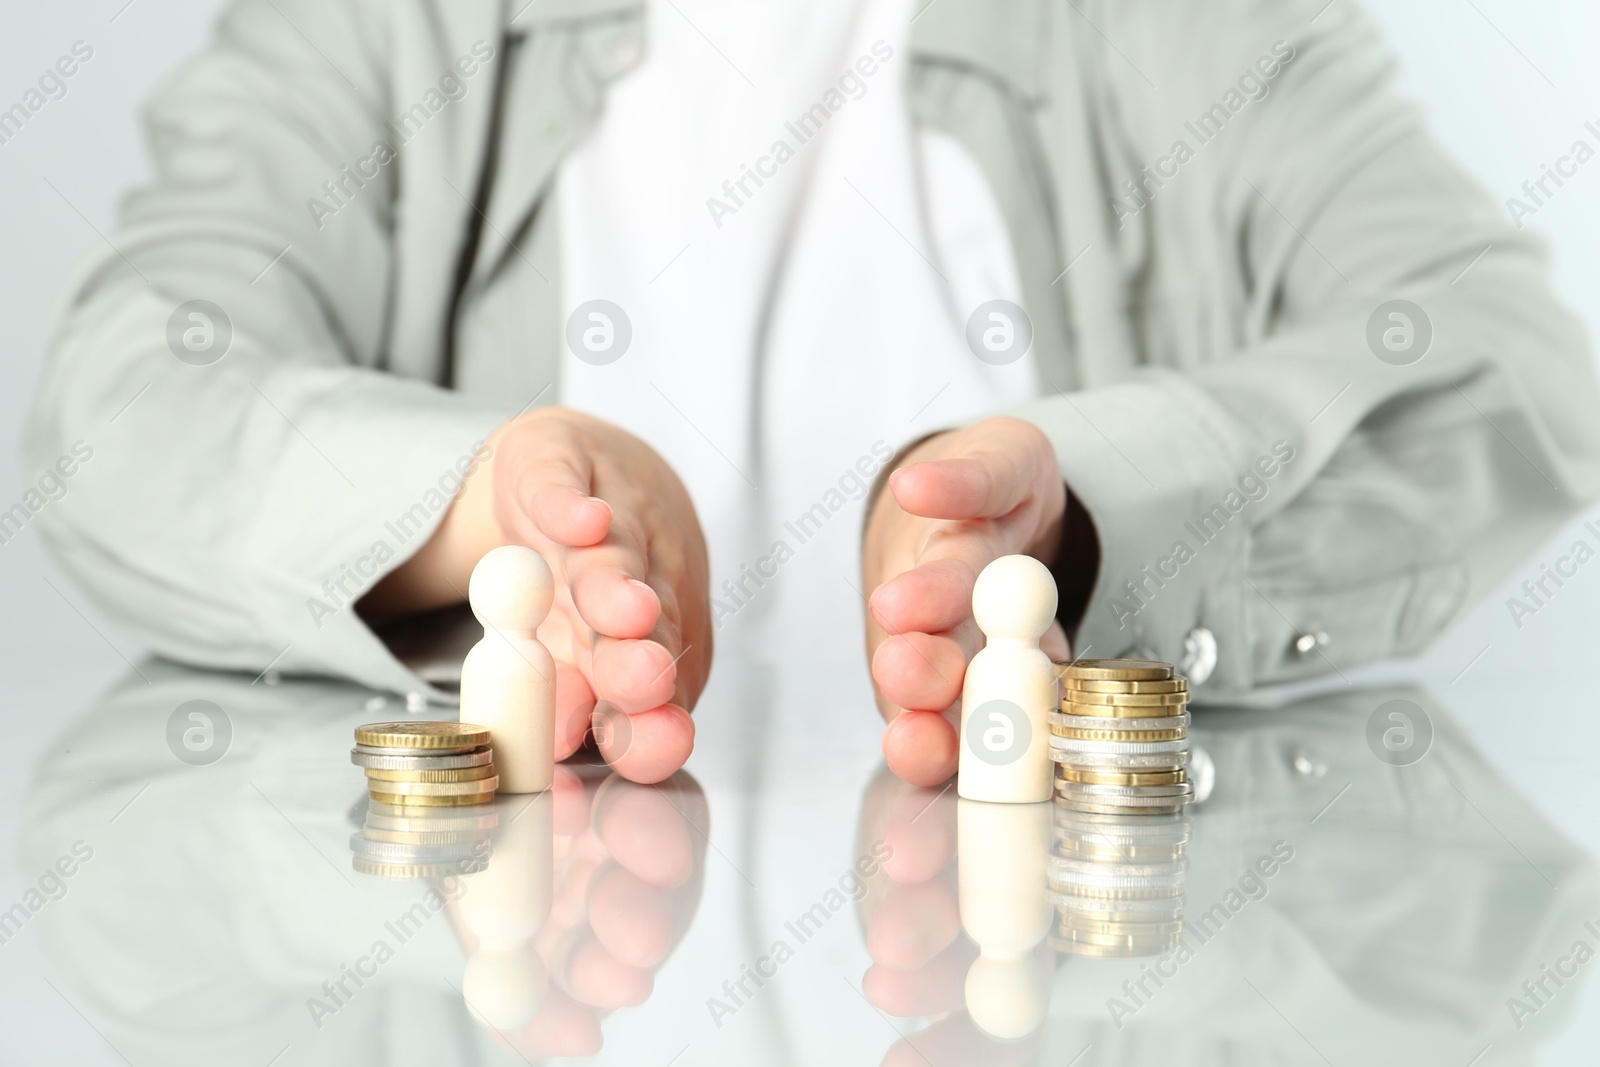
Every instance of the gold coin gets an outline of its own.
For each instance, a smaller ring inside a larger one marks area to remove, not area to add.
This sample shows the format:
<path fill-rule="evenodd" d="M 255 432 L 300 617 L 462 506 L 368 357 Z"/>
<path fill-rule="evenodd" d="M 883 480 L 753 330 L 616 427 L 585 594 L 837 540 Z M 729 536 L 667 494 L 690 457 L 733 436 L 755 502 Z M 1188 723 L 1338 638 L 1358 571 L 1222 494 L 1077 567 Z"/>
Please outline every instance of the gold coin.
<path fill-rule="evenodd" d="M 454 796 L 494 794 L 498 787 L 498 775 L 482 779 L 452 782 L 377 781 L 369 783 L 369 790 L 408 796 Z"/>
<path fill-rule="evenodd" d="M 1074 679 L 1116 681 L 1149 681 L 1169 679 L 1173 678 L 1173 666 L 1165 662 L 1135 659 L 1082 659 L 1067 663 L 1058 664 L 1059 676 L 1065 679 Z"/>
<path fill-rule="evenodd" d="M 1135 705 L 1115 705 L 1079 703 L 1071 699 L 1063 699 L 1059 705 L 1059 711 L 1066 715 L 1077 715 L 1101 718 L 1154 718 L 1179 715 L 1187 710 L 1187 704 L 1180 704 L 1153 706 Z"/>
<path fill-rule="evenodd" d="M 1125 731 L 1090 729 L 1076 729 L 1051 725 L 1050 730 L 1053 736 L 1074 740 L 1125 743 L 1145 743 L 1181 740 L 1187 736 L 1187 729 L 1182 727 L 1173 729 Z"/>
<path fill-rule="evenodd" d="M 493 807 L 478 811 L 457 811 L 410 807 L 398 807 L 369 802 L 363 829 L 410 833 L 467 832 L 485 836 L 498 824 L 498 814 Z"/>
<path fill-rule="evenodd" d="M 371 747 L 425 750 L 472 748 L 489 742 L 489 730 L 476 724 L 439 721 L 399 721 L 368 724 L 355 728 L 355 740 L 357 744 Z"/>
<path fill-rule="evenodd" d="M 373 781 L 440 783 L 475 781 L 495 776 L 495 768 L 492 763 L 484 766 L 454 769 L 432 770 L 389 770 L 370 768 L 366 769 L 366 777 Z"/>
<path fill-rule="evenodd" d="M 401 794 L 383 793 L 373 791 L 370 795 L 372 800 L 397 806 L 442 807 L 453 807 L 489 804 L 494 801 L 494 793 L 442 796 L 434 795 Z"/>
<path fill-rule="evenodd" d="M 1069 702 L 1080 705 L 1127 707 L 1158 707 L 1185 706 L 1190 696 L 1186 693 L 1108 693 L 1092 692 L 1074 689 L 1067 689 L 1062 692 L 1063 703 Z"/>
<path fill-rule="evenodd" d="M 1178 934 L 1115 933 L 1088 932 L 1079 930 L 1057 930 L 1058 936 L 1075 944 L 1108 947 L 1122 946 L 1129 947 L 1162 945 Z"/>
<path fill-rule="evenodd" d="M 1125 772 L 1077 769 L 1058 765 L 1058 775 L 1065 780 L 1079 783 L 1135 786 L 1176 784 L 1187 780 L 1186 771 L 1181 769 L 1168 771 L 1141 771 Z"/>
<path fill-rule="evenodd" d="M 1127 921 L 1108 921 L 1089 918 L 1073 913 L 1062 916 L 1058 926 L 1059 932 L 1066 936 L 1135 937 L 1148 938 L 1177 935 L 1183 931 L 1182 919 L 1153 920 L 1148 916 Z"/>
<path fill-rule="evenodd" d="M 1169 951 L 1179 943 L 1179 939 L 1151 945 L 1137 945 L 1099 946 L 1073 942 L 1053 933 L 1048 938 L 1051 947 L 1064 954 L 1090 958 L 1139 958 L 1157 956 Z"/>
<path fill-rule="evenodd" d="M 1182 921 L 1182 907 L 1165 907 L 1149 910 L 1119 910 L 1114 907 L 1086 909 L 1065 905 L 1057 905 L 1059 928 L 1065 928 L 1069 923 L 1092 922 L 1121 924 L 1126 928 L 1154 923 L 1165 923 Z"/>
<path fill-rule="evenodd" d="M 1183 678 L 1141 681 L 1137 680 L 1113 681 L 1067 677 L 1063 679 L 1064 687 L 1073 691 L 1119 694 L 1164 694 L 1188 692 L 1188 681 Z"/>

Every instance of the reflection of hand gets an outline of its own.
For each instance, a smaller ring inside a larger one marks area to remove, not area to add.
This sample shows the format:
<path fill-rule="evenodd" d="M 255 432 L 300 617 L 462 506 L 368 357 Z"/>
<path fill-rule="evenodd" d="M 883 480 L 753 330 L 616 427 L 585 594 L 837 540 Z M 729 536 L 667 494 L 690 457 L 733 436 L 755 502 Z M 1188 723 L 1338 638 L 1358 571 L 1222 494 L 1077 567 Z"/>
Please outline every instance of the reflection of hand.
<path fill-rule="evenodd" d="M 527 943 L 521 970 L 510 983 L 528 991 L 530 1018 L 497 1018 L 481 1004 L 468 1004 L 492 1026 L 497 1043 L 523 1058 L 594 1055 L 602 1046 L 600 1019 L 614 1009 L 641 1004 L 653 991 L 653 975 L 686 930 L 698 900 L 707 806 L 695 781 L 682 774 L 658 787 L 642 787 L 619 777 L 587 774 L 588 768 L 558 766 L 550 800 L 553 832 L 547 871 L 528 870 L 527 878 L 549 877 L 548 916 Z M 469 914 L 470 884 L 461 901 L 450 904 L 451 919 L 469 956 L 469 971 L 481 951 L 502 952 L 482 944 L 473 924 L 483 929 L 486 920 Z M 512 807 L 505 829 L 515 832 L 518 816 Z M 496 927 L 517 926 L 518 918 L 499 917 Z M 548 989 L 539 1001 L 539 980 L 548 973 Z M 489 874 L 502 856 L 491 858 Z"/>
<path fill-rule="evenodd" d="M 965 1010 L 966 975 L 979 950 L 961 927 L 957 876 L 956 797 L 953 791 L 916 787 L 883 772 L 870 788 L 863 812 L 863 839 L 879 835 L 891 851 L 862 906 L 867 948 L 872 961 L 862 980 L 863 992 L 871 1004 L 889 1015 L 902 1018 L 945 1016 L 928 1028 L 896 1042 L 882 1059 L 886 1067 L 965 1067 L 1027 1063 L 1038 1046 L 1038 1035 L 1024 1042 L 998 1042 L 980 1031 Z"/>
<path fill-rule="evenodd" d="M 598 740 L 602 752 L 621 775 L 637 781 L 658 782 L 683 765 L 692 747 L 694 728 L 684 708 L 693 708 L 709 672 L 712 644 L 709 604 L 709 572 L 704 538 L 690 498 L 675 473 L 649 445 L 616 426 L 568 409 L 542 408 L 505 423 L 489 438 L 494 458 L 466 481 L 439 529 L 419 552 L 385 579 L 362 601 L 362 612 L 373 617 L 421 610 L 461 601 L 473 567 L 486 551 L 506 543 L 536 548 L 550 566 L 556 590 L 552 611 L 537 633 L 557 661 L 557 758 L 569 757 L 583 741 L 597 699 L 629 714 L 629 728 L 615 741 L 609 732 Z"/>
<path fill-rule="evenodd" d="M 925 786 L 942 782 L 956 771 L 958 741 L 949 713 L 959 702 L 966 665 L 984 642 L 971 616 L 971 596 L 978 573 L 991 561 L 1006 554 L 1027 553 L 1051 564 L 1059 545 L 1066 495 L 1053 450 L 1046 436 L 1031 424 L 1003 416 L 929 438 L 906 457 L 872 507 L 863 544 L 862 578 L 869 595 L 867 626 L 868 651 L 880 710 L 888 720 L 882 746 L 890 768 L 906 780 Z M 1041 645 L 1054 659 L 1067 659 L 1067 641 L 1060 624 L 1053 622 Z"/>

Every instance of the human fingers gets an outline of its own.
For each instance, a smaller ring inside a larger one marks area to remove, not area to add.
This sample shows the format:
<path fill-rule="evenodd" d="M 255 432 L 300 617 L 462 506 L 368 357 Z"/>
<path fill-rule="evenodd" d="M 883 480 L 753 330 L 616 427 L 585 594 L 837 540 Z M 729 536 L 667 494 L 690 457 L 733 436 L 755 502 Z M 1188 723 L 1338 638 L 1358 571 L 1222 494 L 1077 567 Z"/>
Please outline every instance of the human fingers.
<path fill-rule="evenodd" d="M 602 702 L 595 710 L 595 738 L 601 754 L 618 774 L 630 781 L 647 784 L 663 781 L 681 768 L 692 751 L 695 732 L 693 720 L 686 711 L 672 704 L 664 704 L 650 710 L 629 714 Z"/>
<path fill-rule="evenodd" d="M 927 711 L 904 711 L 885 727 L 882 742 L 882 750 L 889 768 L 900 778 L 914 785 L 928 787 L 943 783 L 956 773 L 958 756 L 956 729 L 941 713 Z"/>

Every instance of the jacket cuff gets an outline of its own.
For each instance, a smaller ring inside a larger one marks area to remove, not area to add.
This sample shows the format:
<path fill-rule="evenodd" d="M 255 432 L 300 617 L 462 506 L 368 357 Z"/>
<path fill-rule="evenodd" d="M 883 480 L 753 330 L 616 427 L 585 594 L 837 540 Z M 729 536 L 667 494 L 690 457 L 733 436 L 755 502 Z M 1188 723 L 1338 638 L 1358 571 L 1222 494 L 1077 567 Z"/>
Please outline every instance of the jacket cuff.
<path fill-rule="evenodd" d="M 359 372 L 360 388 L 323 392 L 313 404 L 293 410 L 294 419 L 325 456 L 308 448 L 295 450 L 273 469 L 247 547 L 246 572 L 261 584 L 248 600 L 259 608 L 258 626 L 284 650 L 276 666 L 281 670 L 337 675 L 386 691 L 425 693 L 435 699 L 454 699 L 407 666 L 356 611 L 356 601 L 422 547 L 439 527 L 463 480 L 493 455 L 485 440 L 506 414 L 421 382 Z"/>
<path fill-rule="evenodd" d="M 1053 444 L 1064 481 L 1089 518 L 1098 541 L 1099 565 L 1073 638 L 1074 656 L 1105 657 L 1139 654 L 1179 663 L 1185 658 L 1186 642 L 1198 627 L 1210 630 L 1217 643 L 1217 664 L 1208 679 L 1190 678 L 1213 694 L 1242 691 L 1251 685 L 1251 658 L 1242 599 L 1251 593 L 1245 575 L 1252 504 L 1270 490 L 1270 476 L 1249 481 L 1266 489 L 1241 489 L 1241 470 L 1261 475 L 1270 465 L 1252 468 L 1252 459 L 1231 455 L 1226 442 L 1243 440 L 1243 435 L 1201 390 L 1175 375 L 1159 373 L 1103 388 L 1037 400 L 1007 412 L 1039 427 Z M 1070 569 L 1068 536 L 1064 533 L 1060 568 Z"/>

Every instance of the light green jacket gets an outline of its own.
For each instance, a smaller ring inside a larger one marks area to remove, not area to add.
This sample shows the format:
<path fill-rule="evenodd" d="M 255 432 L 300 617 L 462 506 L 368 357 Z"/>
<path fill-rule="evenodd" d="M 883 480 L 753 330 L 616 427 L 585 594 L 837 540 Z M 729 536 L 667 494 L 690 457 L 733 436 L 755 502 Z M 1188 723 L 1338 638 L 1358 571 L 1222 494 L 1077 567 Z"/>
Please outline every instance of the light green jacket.
<path fill-rule="evenodd" d="M 1585 337 L 1551 295 L 1541 250 L 1447 160 L 1391 88 L 1392 60 L 1355 5 L 1293 0 L 931 0 L 916 19 L 903 67 L 916 117 L 959 138 L 985 172 L 1006 220 L 1035 334 L 1039 400 L 1020 410 L 1052 437 L 1064 477 L 1099 531 L 1101 570 L 1075 644 L 1092 656 L 1140 648 L 1177 660 L 1199 627 L 1216 636 L 1218 667 L 1201 691 L 1222 694 L 1420 648 L 1598 489 L 1600 406 Z M 83 267 L 61 315 L 27 437 L 28 462 L 43 470 L 83 441 L 93 454 L 33 519 L 99 606 L 159 653 L 206 665 L 324 672 L 395 690 L 420 686 L 348 604 L 425 540 L 480 439 L 513 411 L 559 398 L 560 290 L 551 180 L 562 157 L 593 123 L 609 83 L 636 64 L 646 44 L 640 3 L 609 0 L 238 0 L 213 43 L 157 93 L 146 114 L 157 179 L 129 197 L 108 246 Z M 204 367 L 175 359 L 192 299 L 213 301 L 233 327 L 227 355 Z M 1381 341 L 1405 347 L 1407 322 L 1376 311 L 1393 299 L 1414 301 L 1412 344 L 1432 325 L 1426 355 L 1403 366 Z"/>

